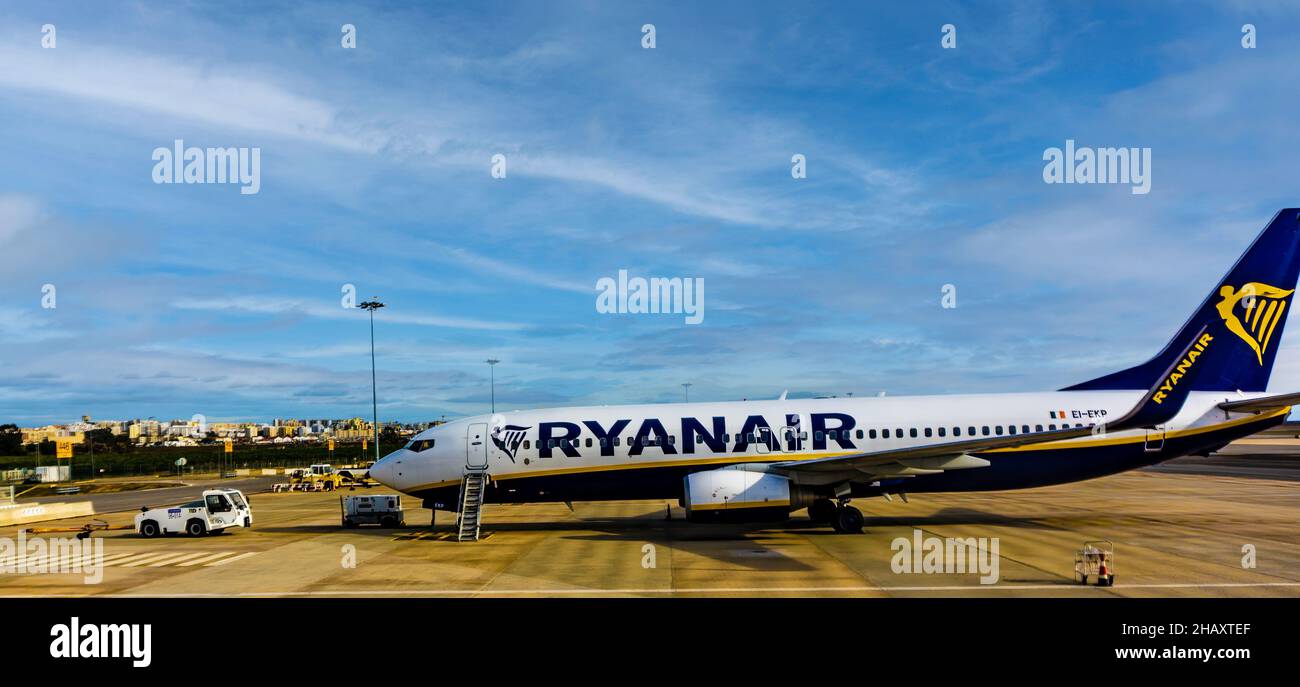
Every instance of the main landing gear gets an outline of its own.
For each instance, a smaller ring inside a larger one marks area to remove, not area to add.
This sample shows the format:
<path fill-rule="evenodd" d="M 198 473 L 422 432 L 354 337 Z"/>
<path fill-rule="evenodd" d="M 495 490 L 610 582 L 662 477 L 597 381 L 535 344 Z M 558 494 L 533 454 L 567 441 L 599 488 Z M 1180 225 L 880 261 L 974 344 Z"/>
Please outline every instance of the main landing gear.
<path fill-rule="evenodd" d="M 829 499 L 818 499 L 810 505 L 808 511 L 810 519 L 814 522 L 821 524 L 830 524 L 835 531 L 841 533 L 859 533 L 863 532 L 864 517 L 860 511 L 854 507 L 847 505 L 847 499 L 838 503 Z"/>

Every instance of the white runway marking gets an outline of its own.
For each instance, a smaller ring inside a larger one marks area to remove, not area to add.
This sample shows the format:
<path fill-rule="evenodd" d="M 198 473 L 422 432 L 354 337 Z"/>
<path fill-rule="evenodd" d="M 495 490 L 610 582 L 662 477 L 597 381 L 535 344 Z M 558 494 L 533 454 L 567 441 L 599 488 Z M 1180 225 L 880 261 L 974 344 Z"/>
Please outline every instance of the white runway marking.
<path fill-rule="evenodd" d="M 243 559 L 255 555 L 259 552 L 241 552 L 228 550 L 216 552 L 203 551 L 178 553 L 174 551 L 142 551 L 120 552 L 104 555 L 99 561 L 95 560 L 94 554 L 65 554 L 58 558 L 48 555 L 34 556 L 29 558 L 11 557 L 0 560 L 0 570 L 11 565 L 16 567 L 25 565 L 28 569 L 43 565 L 51 569 L 71 567 L 79 563 L 81 567 L 96 565 L 104 567 L 120 567 L 124 568 L 147 567 L 153 568 L 166 566 L 187 567 L 195 565 L 217 566 Z"/>
<path fill-rule="evenodd" d="M 249 557 L 257 554 L 259 552 L 247 552 L 229 558 L 205 564 L 204 567 L 213 567 L 225 565 L 229 563 Z"/>
<path fill-rule="evenodd" d="M 166 558 L 153 562 L 149 563 L 149 567 L 160 567 L 204 555 L 204 552 L 190 552 Z"/>
<path fill-rule="evenodd" d="M 180 563 L 178 567 L 187 567 L 192 566 L 234 554 L 236 552 L 230 551 L 222 551 L 214 553 L 192 560 Z"/>
<path fill-rule="evenodd" d="M 166 552 L 158 553 L 154 553 L 135 558 L 130 563 L 121 564 L 121 567 L 136 567 L 148 563 L 169 558 L 174 555 L 174 552 Z"/>

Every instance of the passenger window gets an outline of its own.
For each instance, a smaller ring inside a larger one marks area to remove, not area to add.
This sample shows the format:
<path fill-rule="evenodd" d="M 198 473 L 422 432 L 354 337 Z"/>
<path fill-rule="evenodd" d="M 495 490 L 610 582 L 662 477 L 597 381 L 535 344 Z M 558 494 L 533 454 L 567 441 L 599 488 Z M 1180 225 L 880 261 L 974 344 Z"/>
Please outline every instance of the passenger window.
<path fill-rule="evenodd" d="M 601 437 L 599 441 L 600 447 L 604 448 L 609 446 L 609 441 L 608 437 Z"/>
<path fill-rule="evenodd" d="M 870 429 L 868 435 L 870 439 L 876 439 L 877 437 L 877 430 L 873 429 Z"/>
<path fill-rule="evenodd" d="M 856 431 L 856 438 L 860 440 L 864 438 L 864 431 L 860 429 L 859 429 L 857 430 Z"/>
<path fill-rule="evenodd" d="M 620 437 L 614 437 L 612 441 L 614 446 L 619 446 L 621 445 L 621 441 Z"/>
<path fill-rule="evenodd" d="M 1026 433 L 1024 434 L 1030 433 L 1029 425 L 1022 425 L 1022 433 Z"/>
<path fill-rule="evenodd" d="M 1041 424 L 1037 424 L 1036 426 L 1035 424 L 1035 432 L 1041 432 L 1043 431 L 1043 427 Z"/>
<path fill-rule="evenodd" d="M 973 437 L 977 435 L 976 426 L 968 426 L 968 435 Z M 987 428 L 985 428 L 985 433 L 987 436 Z"/>
<path fill-rule="evenodd" d="M 909 432 L 910 437 L 915 438 L 919 435 L 916 428 L 911 428 L 910 427 Z"/>
<path fill-rule="evenodd" d="M 959 426 L 955 426 L 954 428 L 953 426 L 953 435 L 954 437 L 959 436 L 961 436 L 961 429 Z"/>
<path fill-rule="evenodd" d="M 1012 425 L 1008 427 L 1008 432 L 1010 435 L 1014 435 L 1018 432 L 1016 426 Z"/>
<path fill-rule="evenodd" d="M 938 436 L 941 437 L 945 437 L 946 435 L 946 428 L 942 427 L 938 427 Z"/>
<path fill-rule="evenodd" d="M 928 427 L 927 426 L 924 430 L 924 436 L 928 438 L 933 436 L 932 429 Z"/>
<path fill-rule="evenodd" d="M 901 428 L 896 428 L 895 431 L 895 438 L 902 438 L 903 436 L 903 429 Z"/>
<path fill-rule="evenodd" d="M 528 449 L 530 448 L 530 441 L 528 440 L 524 440 L 523 445 L 523 449 L 527 450 Z"/>
<path fill-rule="evenodd" d="M 588 447 L 592 447 L 593 443 L 593 442 L 592 438 L 587 438 L 585 441 L 585 446 Z"/>
<path fill-rule="evenodd" d="M 818 431 L 814 433 L 815 441 L 820 441 L 824 440 L 824 433 L 820 431 Z"/>
<path fill-rule="evenodd" d="M 982 426 L 982 433 L 985 437 L 990 435 L 990 430 L 989 426 Z"/>

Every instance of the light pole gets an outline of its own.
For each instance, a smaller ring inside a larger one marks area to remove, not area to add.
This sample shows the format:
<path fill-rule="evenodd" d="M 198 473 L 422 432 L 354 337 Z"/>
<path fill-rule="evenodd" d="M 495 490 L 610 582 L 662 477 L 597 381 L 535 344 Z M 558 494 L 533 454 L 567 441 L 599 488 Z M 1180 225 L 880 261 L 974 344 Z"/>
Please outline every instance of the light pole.
<path fill-rule="evenodd" d="M 501 361 L 498 359 L 490 358 L 485 361 L 490 366 L 490 380 L 491 413 L 495 414 L 494 387 L 494 366 Z"/>
<path fill-rule="evenodd" d="M 693 385 L 693 384 L 688 382 L 680 384 L 683 387 L 685 396 L 685 402 L 689 403 L 689 387 Z"/>
<path fill-rule="evenodd" d="M 375 462 L 379 461 L 379 430 L 377 418 L 377 386 L 375 366 L 374 327 L 374 311 L 385 306 L 383 303 L 378 301 L 377 297 L 372 297 L 372 300 L 363 302 L 357 307 L 367 310 L 370 315 L 370 328 L 372 371 L 372 400 L 373 422 L 375 449 Z"/>

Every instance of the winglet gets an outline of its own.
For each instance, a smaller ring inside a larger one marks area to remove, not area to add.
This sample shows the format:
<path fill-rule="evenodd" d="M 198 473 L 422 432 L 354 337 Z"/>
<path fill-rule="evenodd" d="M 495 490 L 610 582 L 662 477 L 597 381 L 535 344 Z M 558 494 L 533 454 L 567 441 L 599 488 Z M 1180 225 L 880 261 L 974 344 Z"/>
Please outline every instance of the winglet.
<path fill-rule="evenodd" d="M 782 401 L 783 401 L 787 400 L 788 390 L 789 389 L 787 389 L 782 392 L 780 396 L 777 400 Z"/>
<path fill-rule="evenodd" d="M 1171 420 L 1181 409 L 1194 385 L 1194 379 L 1202 367 L 1196 364 L 1198 360 L 1214 343 L 1214 337 L 1207 333 L 1208 325 L 1202 327 L 1170 365 L 1156 383 L 1131 410 L 1119 419 L 1102 425 L 1106 431 L 1113 431 L 1156 426 Z"/>

